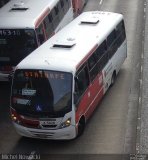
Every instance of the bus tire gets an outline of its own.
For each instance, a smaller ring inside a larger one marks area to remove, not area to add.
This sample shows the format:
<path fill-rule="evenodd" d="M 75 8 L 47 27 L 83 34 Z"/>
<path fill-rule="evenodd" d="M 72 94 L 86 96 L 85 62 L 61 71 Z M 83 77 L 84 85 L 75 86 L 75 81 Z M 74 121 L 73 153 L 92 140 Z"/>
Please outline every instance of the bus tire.
<path fill-rule="evenodd" d="M 112 75 L 111 82 L 111 86 L 113 86 L 115 82 L 116 78 L 116 72 L 114 71 Z"/>
<path fill-rule="evenodd" d="M 88 0 L 85 0 L 84 6 L 86 6 Z"/>
<path fill-rule="evenodd" d="M 78 133 L 77 137 L 80 137 L 83 133 L 85 129 L 85 119 L 86 118 L 82 117 L 79 122 L 78 127 Z"/>

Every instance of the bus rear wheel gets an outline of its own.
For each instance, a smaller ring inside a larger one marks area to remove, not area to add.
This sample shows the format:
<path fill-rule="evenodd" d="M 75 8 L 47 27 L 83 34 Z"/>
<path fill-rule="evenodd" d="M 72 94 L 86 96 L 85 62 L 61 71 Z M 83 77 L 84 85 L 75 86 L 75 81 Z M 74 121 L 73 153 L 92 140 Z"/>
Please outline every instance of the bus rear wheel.
<path fill-rule="evenodd" d="M 78 133 L 77 137 L 81 136 L 83 133 L 85 129 L 85 119 L 83 118 L 81 118 L 80 122 L 79 120 L 78 129 Z"/>
<path fill-rule="evenodd" d="M 114 70 L 111 80 L 111 86 L 113 86 L 115 82 L 116 78 L 116 74 Z"/>

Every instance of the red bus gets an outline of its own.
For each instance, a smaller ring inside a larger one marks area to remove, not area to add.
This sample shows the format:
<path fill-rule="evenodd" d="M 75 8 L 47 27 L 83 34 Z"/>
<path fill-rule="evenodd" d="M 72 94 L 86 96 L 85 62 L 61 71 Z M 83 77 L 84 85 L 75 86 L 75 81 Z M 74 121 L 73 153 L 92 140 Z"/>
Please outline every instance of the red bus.
<path fill-rule="evenodd" d="M 114 84 L 117 75 L 121 67 L 127 56 L 127 49 L 125 29 L 123 16 L 120 14 L 108 12 L 94 11 L 96 12 L 84 12 L 45 43 L 33 52 L 17 65 L 14 74 L 11 93 L 11 103 L 10 105 L 12 121 L 18 133 L 23 136 L 47 139 L 72 139 L 82 134 L 86 125 L 88 119 L 110 86 Z"/>

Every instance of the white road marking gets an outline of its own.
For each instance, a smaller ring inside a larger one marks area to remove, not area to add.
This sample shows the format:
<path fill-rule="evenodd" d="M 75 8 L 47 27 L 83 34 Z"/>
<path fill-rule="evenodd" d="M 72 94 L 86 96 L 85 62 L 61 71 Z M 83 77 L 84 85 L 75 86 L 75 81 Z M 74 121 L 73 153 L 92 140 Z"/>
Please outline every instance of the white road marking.
<path fill-rule="evenodd" d="M 103 2 L 103 0 L 100 0 L 100 4 L 99 2 L 100 6 Z"/>

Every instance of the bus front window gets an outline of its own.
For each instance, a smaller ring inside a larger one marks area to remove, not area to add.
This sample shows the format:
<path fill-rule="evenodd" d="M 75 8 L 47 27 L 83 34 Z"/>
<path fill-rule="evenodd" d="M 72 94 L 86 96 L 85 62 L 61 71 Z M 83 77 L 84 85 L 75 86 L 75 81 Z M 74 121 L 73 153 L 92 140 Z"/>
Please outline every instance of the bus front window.
<path fill-rule="evenodd" d="M 3 65 L 10 65 L 15 66 L 24 58 L 35 49 L 37 48 L 37 44 L 35 36 L 35 31 L 31 29 L 0 29 L 0 64 Z"/>
<path fill-rule="evenodd" d="M 25 70 L 19 70 L 15 72 L 12 90 L 12 96 L 11 100 L 12 108 L 14 108 L 17 112 L 23 114 L 21 115 L 25 115 L 33 117 L 63 117 L 64 115 L 72 110 L 72 74 L 68 73 L 51 71 L 45 71 Z"/>

